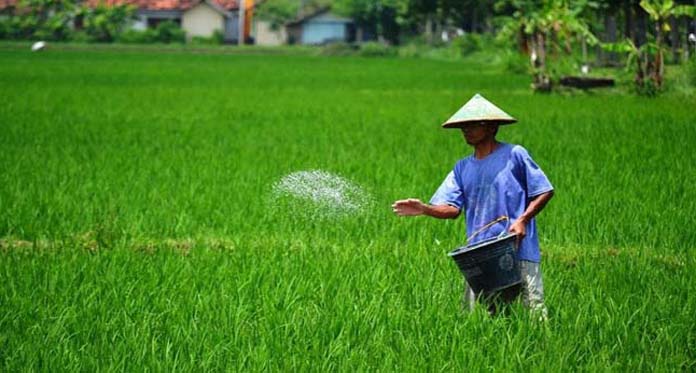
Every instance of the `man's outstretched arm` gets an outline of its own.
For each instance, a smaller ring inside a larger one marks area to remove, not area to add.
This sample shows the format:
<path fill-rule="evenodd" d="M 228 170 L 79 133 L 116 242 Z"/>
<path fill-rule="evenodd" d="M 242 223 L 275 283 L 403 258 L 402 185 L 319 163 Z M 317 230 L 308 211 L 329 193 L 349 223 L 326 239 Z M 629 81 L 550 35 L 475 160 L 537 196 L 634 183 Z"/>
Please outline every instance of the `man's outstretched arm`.
<path fill-rule="evenodd" d="M 461 213 L 459 208 L 449 205 L 432 205 L 426 204 L 418 199 L 410 198 L 408 199 L 395 201 L 392 206 L 393 212 L 400 216 L 410 216 L 425 215 L 441 219 L 454 219 Z"/>

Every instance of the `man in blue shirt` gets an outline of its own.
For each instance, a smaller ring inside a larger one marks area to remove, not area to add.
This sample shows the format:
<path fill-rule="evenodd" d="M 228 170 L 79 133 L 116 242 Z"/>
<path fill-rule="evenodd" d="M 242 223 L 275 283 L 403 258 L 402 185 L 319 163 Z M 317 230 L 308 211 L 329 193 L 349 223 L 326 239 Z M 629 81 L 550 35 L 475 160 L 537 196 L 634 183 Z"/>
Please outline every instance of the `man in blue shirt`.
<path fill-rule="evenodd" d="M 521 294 L 526 306 L 541 313 L 542 318 L 546 319 L 546 309 L 544 305 L 542 276 L 539 265 L 540 253 L 536 226 L 534 218 L 553 196 L 553 187 L 544 173 L 522 146 L 498 142 L 496 136 L 500 124 L 513 124 L 516 120 L 477 94 L 445 123 L 444 128 L 460 128 L 467 143 L 475 149 L 473 154 L 457 162 L 433 196 L 428 204 L 413 198 L 396 201 L 392 206 L 395 213 L 400 216 L 425 215 L 442 219 L 457 218 L 463 209 L 465 213 L 467 237 L 476 239 L 469 244 L 498 236 L 506 230 L 517 235 L 518 239 L 517 257 L 520 262 L 522 285 L 501 291 L 498 297 L 510 302 Z M 466 284 L 465 300 L 472 308 L 478 295 Z M 488 302 L 489 312 L 495 313 L 495 302 Z"/>

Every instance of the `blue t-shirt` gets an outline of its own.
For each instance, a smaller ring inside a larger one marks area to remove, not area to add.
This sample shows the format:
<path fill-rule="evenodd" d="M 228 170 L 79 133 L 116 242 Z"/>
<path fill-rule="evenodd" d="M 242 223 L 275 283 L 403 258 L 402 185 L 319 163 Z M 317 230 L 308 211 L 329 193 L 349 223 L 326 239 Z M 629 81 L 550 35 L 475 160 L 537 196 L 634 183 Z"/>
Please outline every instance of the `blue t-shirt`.
<path fill-rule="evenodd" d="M 501 221 L 482 231 L 469 244 L 497 236 L 507 229 L 509 225 L 522 215 L 533 197 L 551 191 L 553 187 L 544 173 L 522 146 L 503 143 L 484 159 L 477 159 L 472 155 L 457 162 L 453 169 L 447 176 L 430 201 L 431 205 L 449 204 L 465 211 L 467 238 L 475 232 L 503 215 L 509 217 L 509 221 Z M 525 237 L 520 244 L 517 259 L 535 262 L 540 262 L 540 253 L 535 218 L 527 224 Z"/>

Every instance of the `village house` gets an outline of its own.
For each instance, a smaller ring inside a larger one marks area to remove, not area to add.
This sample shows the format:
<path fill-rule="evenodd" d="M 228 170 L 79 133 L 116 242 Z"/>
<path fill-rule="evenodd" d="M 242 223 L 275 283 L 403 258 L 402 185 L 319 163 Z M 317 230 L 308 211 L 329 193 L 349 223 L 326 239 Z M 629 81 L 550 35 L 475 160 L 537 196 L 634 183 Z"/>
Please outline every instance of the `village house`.
<path fill-rule="evenodd" d="M 240 0 L 88 0 L 84 3 L 90 7 L 95 7 L 100 4 L 111 6 L 129 4 L 136 7 L 135 20 L 131 26 L 133 29 L 140 30 L 156 27 L 160 22 L 171 21 L 180 26 L 185 32 L 189 40 L 194 37 L 212 37 L 215 31 L 222 32 L 224 42 L 237 43 L 240 35 L 239 28 Z M 244 0 L 244 40 L 249 42 L 254 4 L 254 0 Z M 10 10 L 16 6 L 17 0 L 0 0 L 0 13 Z"/>
<path fill-rule="evenodd" d="M 156 27 L 158 23 L 165 21 L 172 21 L 181 27 L 186 33 L 188 39 L 195 37 L 212 37 L 215 31 L 222 32 L 224 42 L 237 43 L 239 36 L 239 0 L 88 0 L 87 4 L 94 5 L 101 3 L 108 5 L 130 4 L 137 7 L 136 20 L 132 26 L 135 29 L 143 30 L 149 28 Z M 250 33 L 250 27 L 254 4 L 253 0 L 245 0 L 245 14 L 244 39 L 249 41 Z"/>
<path fill-rule="evenodd" d="M 335 42 L 351 42 L 356 41 L 355 23 L 349 18 L 339 16 L 332 12 L 330 8 L 324 8 L 312 13 L 306 15 L 286 24 L 287 40 L 288 44 L 320 45 Z"/>

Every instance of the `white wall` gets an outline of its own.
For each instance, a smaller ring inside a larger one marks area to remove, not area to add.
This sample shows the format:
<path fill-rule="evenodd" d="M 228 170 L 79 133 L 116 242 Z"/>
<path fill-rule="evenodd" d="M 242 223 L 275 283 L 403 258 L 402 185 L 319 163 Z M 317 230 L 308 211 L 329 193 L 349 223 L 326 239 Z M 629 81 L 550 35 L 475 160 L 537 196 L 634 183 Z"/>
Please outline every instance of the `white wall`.
<path fill-rule="evenodd" d="M 215 30 L 224 31 L 224 16 L 204 2 L 203 2 L 183 13 L 182 20 L 182 29 L 186 32 L 188 39 L 195 36 L 210 37 Z"/>
<path fill-rule="evenodd" d="M 147 19 L 145 16 L 139 15 L 131 24 L 131 29 L 142 31 L 147 29 Z"/>
<path fill-rule="evenodd" d="M 285 27 L 281 26 L 277 31 L 271 30 L 270 22 L 261 20 L 256 20 L 255 18 L 253 25 L 253 35 L 255 40 L 255 44 L 260 45 L 271 46 L 275 46 L 285 44 L 287 40 L 287 35 Z"/>

